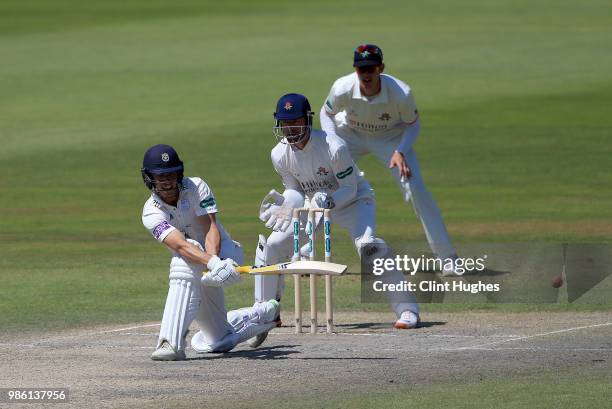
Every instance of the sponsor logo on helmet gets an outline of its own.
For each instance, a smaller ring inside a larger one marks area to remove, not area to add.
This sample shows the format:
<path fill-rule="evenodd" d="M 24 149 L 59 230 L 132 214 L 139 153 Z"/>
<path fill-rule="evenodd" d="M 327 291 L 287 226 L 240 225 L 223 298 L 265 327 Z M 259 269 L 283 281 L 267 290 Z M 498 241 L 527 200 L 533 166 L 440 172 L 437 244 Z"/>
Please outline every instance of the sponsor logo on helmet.
<path fill-rule="evenodd" d="M 389 121 L 391 118 L 390 114 L 386 112 L 382 114 L 381 115 L 378 119 L 382 121 L 382 120 L 387 121 Z"/>
<path fill-rule="evenodd" d="M 161 156 L 162 161 L 164 162 L 168 162 L 170 159 L 169 154 L 167 153 L 163 153 Z"/>
<path fill-rule="evenodd" d="M 288 111 L 289 111 L 294 108 L 293 107 L 293 106 L 290 101 L 287 101 L 284 106 L 284 109 Z"/>
<path fill-rule="evenodd" d="M 325 169 L 327 168 L 321 166 L 321 167 L 318 168 L 317 174 L 321 176 L 325 176 L 328 175 L 329 172 Z"/>

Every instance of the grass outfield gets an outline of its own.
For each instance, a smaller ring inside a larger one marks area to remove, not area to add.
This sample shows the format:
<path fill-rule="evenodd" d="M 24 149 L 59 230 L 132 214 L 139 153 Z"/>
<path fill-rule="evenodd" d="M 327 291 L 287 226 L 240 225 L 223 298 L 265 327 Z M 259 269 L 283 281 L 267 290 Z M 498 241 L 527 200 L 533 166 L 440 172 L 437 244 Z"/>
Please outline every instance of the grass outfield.
<path fill-rule="evenodd" d="M 460 4 L 447 0 L 414 5 L 403 2 L 312 2 L 295 7 L 281 2 L 180 2 L 180 6 L 160 1 L 98 2 L 23 0 L 0 3 L 0 192 L 0 275 L 0 325 L 4 328 L 59 328 L 108 322 L 159 319 L 166 293 L 168 253 L 150 238 L 140 223 L 141 208 L 148 194 L 138 175 L 143 153 L 152 143 L 174 144 L 186 164 L 186 174 L 204 177 L 216 192 L 224 225 L 252 259 L 257 234 L 266 232 L 257 218 L 258 203 L 269 188 L 281 186 L 270 164 L 272 113 L 276 99 L 287 91 L 303 92 L 319 110 L 333 80 L 351 70 L 352 47 L 363 40 L 379 44 L 384 49 L 388 72 L 411 84 L 424 124 L 416 148 L 427 185 L 437 199 L 454 241 L 531 241 L 612 242 L 612 174 L 606 165 L 611 155 L 609 101 L 612 96 L 612 5 L 604 1 L 467 1 Z M 368 158 L 360 164 L 377 191 L 379 234 L 389 241 L 425 240 L 420 226 L 382 166 Z M 377 308 L 359 305 L 357 285 L 350 280 L 337 280 L 338 308 Z M 236 308 L 250 298 L 250 282 L 227 291 L 229 305 Z M 337 260 L 355 263 L 356 257 L 344 234 L 336 235 Z"/>
<path fill-rule="evenodd" d="M 524 408 L 553 408 L 584 409 L 608 407 L 612 395 L 609 386 L 611 380 L 608 372 L 590 369 L 567 370 L 560 373 L 546 373 L 523 376 L 510 375 L 503 379 L 484 379 L 481 374 L 480 379 L 470 379 L 444 384 L 401 386 L 390 386 L 385 389 L 363 393 L 338 391 L 332 395 L 328 394 L 317 394 L 295 397 L 285 395 L 282 400 L 257 403 L 251 401 L 245 408 L 265 408 L 279 406 L 292 409 L 309 408 L 321 408 L 350 409 L 383 407 L 388 409 L 429 408 L 451 407 L 460 409 L 501 408 L 507 409 Z M 395 380 L 395 384 L 414 381 L 418 382 L 418 374 L 411 374 L 407 379 Z"/>

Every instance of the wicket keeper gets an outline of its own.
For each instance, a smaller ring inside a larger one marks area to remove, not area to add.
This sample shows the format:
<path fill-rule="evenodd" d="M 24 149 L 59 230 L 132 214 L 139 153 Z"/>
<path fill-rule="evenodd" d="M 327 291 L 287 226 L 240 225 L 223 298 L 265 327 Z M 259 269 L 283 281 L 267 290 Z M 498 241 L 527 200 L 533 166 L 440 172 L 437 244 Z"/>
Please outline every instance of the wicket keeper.
<path fill-rule="evenodd" d="M 299 94 L 291 93 L 283 96 L 278 100 L 274 117 L 275 122 L 273 132 L 279 142 L 272 150 L 271 157 L 274 168 L 281 178 L 285 189 L 274 205 L 263 209 L 260 217 L 273 231 L 267 239 L 260 235 L 256 254 L 255 265 L 267 265 L 289 260 L 293 254 L 293 232 L 289 228 L 293 208 L 305 206 L 315 208 L 332 209 L 332 223 L 348 231 L 359 254 L 365 245 L 374 245 L 379 253 L 378 257 L 388 257 L 389 250 L 384 241 L 376 237 L 375 204 L 372 190 L 353 160 L 345 143 L 333 133 L 312 129 L 313 114 L 307 97 Z M 391 306 L 397 317 L 396 328 L 415 328 L 419 319 L 419 307 L 411 293 L 392 294 Z M 255 278 L 255 303 L 271 299 L 280 300 L 283 288 L 283 278 L 279 276 L 259 276 Z M 402 272 L 389 273 L 389 279 L 399 282 L 403 279 Z M 250 345 L 259 345 L 253 339 Z M 263 343 L 264 334 L 258 339 Z"/>

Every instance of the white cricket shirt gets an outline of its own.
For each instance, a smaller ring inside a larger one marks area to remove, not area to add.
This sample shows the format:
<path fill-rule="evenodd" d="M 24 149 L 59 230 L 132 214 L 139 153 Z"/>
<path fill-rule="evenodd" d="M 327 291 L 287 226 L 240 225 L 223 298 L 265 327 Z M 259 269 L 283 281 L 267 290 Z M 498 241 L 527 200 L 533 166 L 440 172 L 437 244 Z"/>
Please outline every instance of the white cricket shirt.
<path fill-rule="evenodd" d="M 332 196 L 337 208 L 341 208 L 362 197 L 374 197 L 371 187 L 361 174 L 359 169 L 353 160 L 344 141 L 336 135 L 313 129 L 308 142 L 303 150 L 296 149 L 287 144 L 279 143 L 272 149 L 271 156 L 274 168 L 281 177 L 285 188 L 292 189 L 302 192 L 310 198 L 319 190 Z"/>
<path fill-rule="evenodd" d="M 365 136 L 378 136 L 383 137 L 400 135 L 406 127 L 416 122 L 418 118 L 418 113 L 410 87 L 401 81 L 389 75 L 381 74 L 381 90 L 379 94 L 369 99 L 361 94 L 357 73 L 353 73 L 340 78 L 334 82 L 324 105 L 325 109 L 329 114 L 334 115 L 344 111 L 346 115 L 345 119 L 346 125 L 360 135 Z"/>

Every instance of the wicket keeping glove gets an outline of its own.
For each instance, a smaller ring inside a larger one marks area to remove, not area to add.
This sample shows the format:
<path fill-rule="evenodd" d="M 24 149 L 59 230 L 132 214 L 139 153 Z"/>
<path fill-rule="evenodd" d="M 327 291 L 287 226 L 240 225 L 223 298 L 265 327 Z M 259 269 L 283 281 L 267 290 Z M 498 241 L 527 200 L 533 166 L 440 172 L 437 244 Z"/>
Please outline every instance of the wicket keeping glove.
<path fill-rule="evenodd" d="M 260 220 L 264 221 L 266 227 L 278 231 L 284 232 L 291 225 L 291 221 L 293 206 L 289 202 L 285 200 L 284 196 L 272 189 L 264 199 L 260 207 Z"/>

